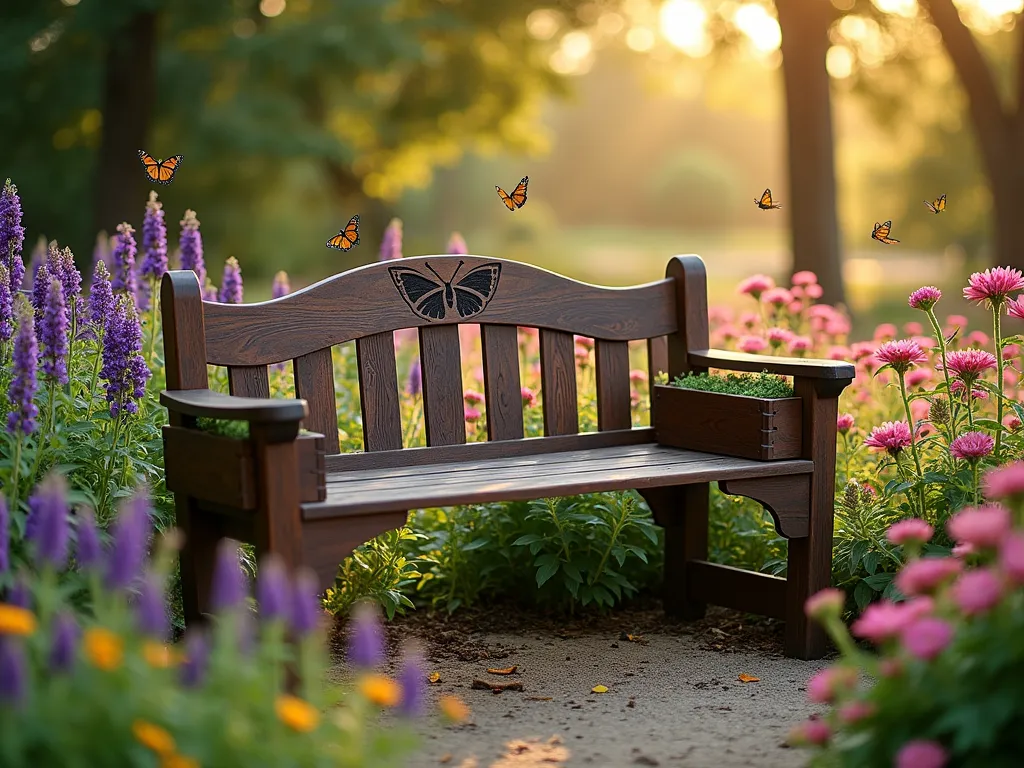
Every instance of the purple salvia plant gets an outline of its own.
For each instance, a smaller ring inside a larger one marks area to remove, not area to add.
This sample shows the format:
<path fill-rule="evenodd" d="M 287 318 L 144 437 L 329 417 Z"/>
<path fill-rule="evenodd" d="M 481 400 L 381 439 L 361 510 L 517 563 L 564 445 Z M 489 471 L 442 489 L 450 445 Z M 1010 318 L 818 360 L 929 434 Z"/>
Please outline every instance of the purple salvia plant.
<path fill-rule="evenodd" d="M 166 640 L 170 627 L 167 611 L 165 590 L 163 582 L 155 573 L 150 572 L 145 575 L 140 586 L 138 597 L 135 606 L 136 621 L 139 629 L 143 634 L 160 641 Z"/>
<path fill-rule="evenodd" d="M 275 555 L 267 555 L 262 560 L 259 567 L 256 587 L 259 612 L 261 619 L 268 622 L 287 618 L 291 601 L 290 586 L 286 570 L 282 559 Z"/>
<path fill-rule="evenodd" d="M 129 296 L 118 296 L 114 308 L 107 318 L 104 327 L 101 377 L 106 381 L 106 398 L 110 406 L 111 416 L 116 417 L 125 414 L 134 414 L 138 412 L 138 400 L 144 396 L 146 382 L 151 374 L 141 353 L 142 333 L 134 304 Z"/>
<path fill-rule="evenodd" d="M 105 262 L 97 262 L 94 271 L 88 301 L 88 323 L 90 327 L 87 332 L 90 338 L 102 338 L 106 318 L 110 316 L 114 309 L 115 301 L 110 280 L 110 275 Z"/>
<path fill-rule="evenodd" d="M 139 491 L 121 506 L 113 531 L 113 542 L 108 556 L 105 582 L 108 589 L 127 589 L 139 578 L 145 561 L 151 527 L 149 515 L 149 501 L 145 493 Z"/>
<path fill-rule="evenodd" d="M 377 610 L 369 604 L 363 603 L 355 607 L 351 616 L 348 643 L 348 660 L 356 666 L 368 668 L 374 667 L 382 663 L 385 657 L 384 643 Z"/>
<path fill-rule="evenodd" d="M 102 550 L 93 512 L 89 507 L 78 509 L 77 518 L 77 543 L 75 557 L 77 567 L 83 571 L 90 571 L 98 567 L 102 554 Z"/>
<path fill-rule="evenodd" d="M 137 293 L 135 258 L 137 248 L 133 229 L 129 223 L 125 222 L 118 225 L 111 256 L 113 268 L 112 291 L 117 292 L 125 292 L 134 298 Z"/>
<path fill-rule="evenodd" d="M 280 298 L 290 293 L 291 289 L 287 273 L 283 270 L 276 273 L 272 284 L 272 299 Z"/>
<path fill-rule="evenodd" d="M 414 397 L 420 394 L 422 387 L 422 377 L 421 364 L 418 356 L 413 360 L 408 377 L 406 387 L 407 394 Z"/>
<path fill-rule="evenodd" d="M 16 309 L 19 325 L 13 353 L 13 377 L 8 389 L 8 400 L 12 409 L 8 416 L 7 426 L 8 432 L 26 435 L 35 432 L 38 409 L 34 402 L 37 386 L 36 374 L 38 357 L 38 347 L 35 332 L 33 313 L 24 297 L 19 295 Z"/>
<path fill-rule="evenodd" d="M 5 265 L 0 264 L 0 345 L 5 344 L 11 340 L 15 331 L 13 296 L 10 288 L 9 271 Z M 7 364 L 5 359 L 0 362 Z"/>
<path fill-rule="evenodd" d="M 0 635 L 0 703 L 16 707 L 20 707 L 24 702 L 27 691 L 27 661 L 23 644 L 20 638 L 12 636 Z"/>
<path fill-rule="evenodd" d="M 31 301 L 35 316 L 35 320 L 37 324 L 41 321 L 51 280 L 54 276 L 49 271 L 49 263 L 45 262 L 34 272 L 31 293 Z"/>
<path fill-rule="evenodd" d="M 150 191 L 143 222 L 141 247 L 143 256 L 139 271 L 140 276 L 151 278 L 154 282 L 160 280 L 168 270 L 167 235 L 163 208 L 155 191 Z"/>
<path fill-rule="evenodd" d="M 185 634 L 184 645 L 185 649 L 184 658 L 180 667 L 180 679 L 183 686 L 187 688 L 194 688 L 201 684 L 208 664 L 209 656 L 209 644 L 202 630 L 192 629 Z"/>
<path fill-rule="evenodd" d="M 23 578 L 18 576 L 10 589 L 6 598 L 7 604 L 27 609 L 31 609 L 32 605 L 32 598 L 28 586 Z"/>
<path fill-rule="evenodd" d="M 419 648 L 411 647 L 406 649 L 398 677 L 401 690 L 401 698 L 398 708 L 400 714 L 407 717 L 414 717 L 422 714 L 425 703 L 425 675 L 423 656 Z"/>
<path fill-rule="evenodd" d="M 200 286 L 205 286 L 207 282 L 207 276 L 204 259 L 202 236 L 199 229 L 200 223 L 194 211 L 187 209 L 180 223 L 181 228 L 179 240 L 180 256 L 180 268 L 184 270 L 191 269 L 196 273 Z"/>
<path fill-rule="evenodd" d="M 15 185 L 8 178 L 0 191 L 0 262 L 7 268 L 10 291 L 12 295 L 21 289 L 25 273 L 25 267 L 22 257 L 24 238 L 24 229 L 21 225 L 22 218 L 21 203 Z"/>
<path fill-rule="evenodd" d="M 380 250 L 379 261 L 384 261 L 398 259 L 402 258 L 403 225 L 401 220 L 397 218 L 393 218 L 388 225 L 383 236 Z"/>
<path fill-rule="evenodd" d="M 74 313 L 74 307 L 80 296 L 82 281 L 82 276 L 75 263 L 74 256 L 70 248 L 59 249 L 54 241 L 48 254 L 48 268 L 51 278 L 56 278 L 61 284 L 66 312 L 70 324 Z"/>
<path fill-rule="evenodd" d="M 215 564 L 210 597 L 211 607 L 215 612 L 225 612 L 233 610 L 242 604 L 248 594 L 247 585 L 245 576 L 240 567 L 238 550 L 238 542 L 230 539 L 223 539 L 218 546 Z"/>
<path fill-rule="evenodd" d="M 295 635 L 301 638 L 311 634 L 317 627 L 321 613 L 318 581 L 314 573 L 307 568 L 303 568 L 296 573 L 293 586 L 290 616 L 290 625 Z"/>
<path fill-rule="evenodd" d="M 112 239 L 105 230 L 97 234 L 96 241 L 93 252 L 92 262 L 93 270 L 98 263 L 102 263 L 110 269 L 111 264 L 111 243 Z"/>
<path fill-rule="evenodd" d="M 218 291 L 216 287 L 208 277 L 202 292 L 204 301 L 218 303 Z"/>
<path fill-rule="evenodd" d="M 78 639 L 79 627 L 73 615 L 67 611 L 61 611 L 54 618 L 52 627 L 52 640 L 48 660 L 49 670 L 53 673 L 62 673 L 69 672 L 73 667 Z"/>
<path fill-rule="evenodd" d="M 222 282 L 218 300 L 222 303 L 235 304 L 241 304 L 243 300 L 243 286 L 241 272 L 239 264 L 235 257 L 229 257 L 226 262 L 223 273 Z"/>
<path fill-rule="evenodd" d="M 44 377 L 52 383 L 62 385 L 68 383 L 67 359 L 68 355 L 68 325 L 69 319 L 65 307 L 63 290 L 60 282 L 56 278 L 50 280 L 50 285 L 46 297 L 39 329 L 38 339 L 42 347 L 42 372 Z"/>
<path fill-rule="evenodd" d="M 63 569 L 67 561 L 69 538 L 67 487 L 62 477 L 56 474 L 51 474 L 41 482 L 29 500 L 30 515 L 26 525 L 26 538 L 33 542 L 35 549 L 35 556 L 39 565 L 52 567 L 58 570 Z"/>
<path fill-rule="evenodd" d="M 46 261 L 48 246 L 48 242 L 45 237 L 41 235 L 37 240 L 37 242 L 31 254 L 29 267 L 28 278 L 21 287 L 25 290 L 31 290 L 34 286 L 35 277 L 39 269 Z"/>
<path fill-rule="evenodd" d="M 453 255 L 464 255 L 468 254 L 468 248 L 466 242 L 460 233 L 456 232 L 453 232 L 448 241 L 445 253 Z"/>
<path fill-rule="evenodd" d="M 9 513 L 6 498 L 0 494 L 0 575 L 7 573 L 10 569 L 10 540 L 9 528 L 10 522 Z"/>

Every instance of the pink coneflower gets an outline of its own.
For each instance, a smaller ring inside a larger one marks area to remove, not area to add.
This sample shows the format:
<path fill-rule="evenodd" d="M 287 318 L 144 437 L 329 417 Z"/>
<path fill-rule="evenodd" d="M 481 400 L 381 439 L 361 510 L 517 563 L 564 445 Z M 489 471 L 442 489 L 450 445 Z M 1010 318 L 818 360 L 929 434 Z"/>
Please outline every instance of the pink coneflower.
<path fill-rule="evenodd" d="M 529 387 L 521 387 L 521 395 L 524 407 L 534 407 L 536 400 L 536 395 Z"/>
<path fill-rule="evenodd" d="M 965 337 L 964 342 L 966 346 L 971 347 L 979 348 L 987 346 L 989 342 L 989 337 L 984 332 L 977 330 L 971 332 Z"/>
<path fill-rule="evenodd" d="M 996 499 L 1020 495 L 1024 495 L 1024 461 L 1016 461 L 991 470 L 984 475 L 983 482 L 984 493 L 986 497 Z"/>
<path fill-rule="evenodd" d="M 837 430 L 842 434 L 848 433 L 853 427 L 855 423 L 854 415 L 847 413 L 842 413 L 837 418 Z"/>
<path fill-rule="evenodd" d="M 773 327 L 766 330 L 768 341 L 772 348 L 776 349 L 791 340 L 793 336 L 792 331 L 779 327 Z"/>
<path fill-rule="evenodd" d="M 924 329 L 921 323 L 915 321 L 911 321 L 903 324 L 903 332 L 910 337 L 923 335 Z"/>
<path fill-rule="evenodd" d="M 987 611 L 999 603 L 1003 593 L 1003 583 L 991 569 L 979 568 L 963 574 L 954 585 L 952 589 L 953 598 L 962 611 L 967 615 L 976 615 Z"/>
<path fill-rule="evenodd" d="M 965 381 L 972 383 L 986 371 L 994 369 L 996 365 L 996 359 L 993 354 L 984 350 L 974 349 L 952 351 L 948 353 L 946 363 L 949 371 Z"/>
<path fill-rule="evenodd" d="M 791 281 L 794 286 L 805 286 L 816 284 L 818 280 L 817 276 L 813 271 L 807 270 L 801 270 L 792 275 Z"/>
<path fill-rule="evenodd" d="M 792 337 L 788 343 L 788 348 L 791 353 L 800 354 L 811 350 L 813 345 L 813 341 L 809 336 L 798 335 Z"/>
<path fill-rule="evenodd" d="M 979 548 L 996 548 L 1011 531 L 1011 517 L 1008 509 L 998 504 L 987 504 L 982 506 L 965 508 L 952 517 L 947 523 L 947 531 L 955 541 L 969 543 Z"/>
<path fill-rule="evenodd" d="M 840 721 L 847 725 L 851 725 L 861 721 L 875 714 L 876 708 L 872 703 L 861 701 L 853 701 L 839 707 L 837 712 Z"/>
<path fill-rule="evenodd" d="M 950 445 L 950 453 L 954 458 L 969 461 L 976 461 L 990 454 L 995 444 L 994 438 L 986 433 L 978 431 L 972 431 L 963 434 L 954 439 Z"/>
<path fill-rule="evenodd" d="M 775 287 L 775 281 L 770 277 L 762 274 L 758 274 L 748 278 L 741 282 L 737 288 L 738 293 L 751 296 L 756 299 L 759 299 L 763 293 Z"/>
<path fill-rule="evenodd" d="M 948 755 L 942 746 L 935 741 L 927 740 L 912 740 L 903 745 L 897 753 L 895 759 L 895 768 L 945 768 L 948 762 Z"/>
<path fill-rule="evenodd" d="M 787 305 L 793 301 L 793 297 L 789 290 L 779 287 L 767 289 L 761 296 L 761 300 L 765 303 L 775 306 L 776 308 Z"/>
<path fill-rule="evenodd" d="M 835 666 L 821 670 L 809 679 L 806 686 L 809 700 L 814 703 L 832 703 L 838 694 L 852 689 L 857 685 L 858 673 L 854 668 L 842 666 Z"/>
<path fill-rule="evenodd" d="M 897 522 L 889 528 L 886 535 L 889 542 L 895 545 L 903 545 L 912 541 L 922 543 L 929 541 L 934 533 L 934 528 L 925 521 L 918 518 L 911 518 Z"/>
<path fill-rule="evenodd" d="M 888 365 L 898 373 L 904 373 L 913 366 L 927 361 L 927 356 L 915 342 L 908 340 L 900 340 L 898 341 L 887 341 L 874 351 L 874 357 L 884 365 Z"/>
<path fill-rule="evenodd" d="M 912 441 L 910 428 L 906 421 L 898 421 L 896 422 L 885 422 L 881 425 L 873 428 L 869 436 L 865 440 L 864 444 L 871 448 L 878 450 L 884 450 L 892 456 L 896 456 L 904 449 L 910 446 Z"/>
<path fill-rule="evenodd" d="M 826 588 L 816 593 L 807 599 L 805 603 L 805 614 L 812 619 L 822 619 L 829 616 L 839 616 L 845 604 L 845 592 L 835 588 Z"/>
<path fill-rule="evenodd" d="M 905 649 L 914 657 L 923 660 L 931 660 L 938 656 L 952 641 L 954 634 L 954 629 L 946 620 L 930 617 L 925 617 L 911 622 L 901 631 L 901 640 Z"/>
<path fill-rule="evenodd" d="M 1011 292 L 1024 289 L 1024 274 L 1018 269 L 1006 267 L 995 267 L 981 272 L 976 272 L 971 275 L 968 281 L 968 286 L 962 291 L 965 299 L 978 302 L 987 301 L 992 305 L 998 307 L 1006 300 Z"/>
<path fill-rule="evenodd" d="M 937 287 L 931 286 L 925 286 L 916 290 L 909 296 L 908 303 L 910 307 L 926 311 L 932 308 L 941 299 L 942 293 Z"/>
<path fill-rule="evenodd" d="M 1009 316 L 1019 319 L 1024 319 L 1024 296 L 1018 296 L 1018 298 L 1006 301 L 1007 312 Z"/>
<path fill-rule="evenodd" d="M 999 565 L 1003 572 L 1016 584 L 1024 584 L 1024 534 L 1018 533 L 1011 533 L 1003 542 L 999 554 Z"/>
<path fill-rule="evenodd" d="M 923 595 L 934 591 L 943 582 L 960 573 L 963 567 L 963 563 L 955 558 L 947 557 L 940 558 L 922 558 L 908 562 L 898 574 L 895 579 L 896 586 L 906 595 Z"/>
<path fill-rule="evenodd" d="M 738 346 L 741 351 L 747 353 L 758 353 L 764 351 L 768 345 L 764 339 L 758 336 L 747 335 L 741 338 L 738 343 Z"/>
<path fill-rule="evenodd" d="M 648 381 L 648 373 L 640 369 L 634 369 L 629 372 L 630 381 L 636 383 L 644 383 Z"/>

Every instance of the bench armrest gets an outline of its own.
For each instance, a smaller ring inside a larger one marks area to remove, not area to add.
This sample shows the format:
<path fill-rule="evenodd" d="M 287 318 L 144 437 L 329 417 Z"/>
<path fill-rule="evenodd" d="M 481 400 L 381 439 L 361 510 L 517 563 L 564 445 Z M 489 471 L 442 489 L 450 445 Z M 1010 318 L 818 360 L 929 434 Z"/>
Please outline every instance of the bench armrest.
<path fill-rule="evenodd" d="M 269 442 L 289 441 L 297 435 L 300 422 L 308 415 L 307 401 L 300 399 L 256 398 L 232 396 L 205 389 L 165 391 L 160 392 L 160 402 L 170 411 L 187 416 L 244 421 L 268 434 L 278 435 L 282 439 L 273 439 Z"/>
<path fill-rule="evenodd" d="M 841 361 L 769 356 L 715 349 L 688 352 L 688 360 L 691 366 L 758 373 L 766 370 L 773 374 L 829 380 L 837 382 L 844 381 L 843 387 L 855 378 L 855 368 L 853 364 Z"/>

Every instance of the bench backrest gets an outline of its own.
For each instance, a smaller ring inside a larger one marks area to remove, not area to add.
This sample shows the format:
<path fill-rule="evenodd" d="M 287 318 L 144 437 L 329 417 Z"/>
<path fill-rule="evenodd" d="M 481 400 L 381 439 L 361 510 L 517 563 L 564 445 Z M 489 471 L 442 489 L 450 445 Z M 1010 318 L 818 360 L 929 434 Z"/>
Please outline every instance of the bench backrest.
<path fill-rule="evenodd" d="M 468 255 L 417 257 L 368 265 L 342 273 L 276 300 L 238 305 L 203 302 L 194 273 L 179 270 L 164 277 L 162 296 L 168 389 L 199 389 L 208 387 L 207 364 L 227 366 L 231 395 L 269 397 L 268 365 L 293 360 L 296 396 L 308 400 L 307 429 L 325 434 L 327 454 L 339 452 L 331 346 L 356 341 L 365 452 L 403 448 L 393 331 L 418 327 L 427 446 L 457 445 L 466 441 L 459 323 L 480 323 L 486 419 L 489 440 L 510 440 L 524 437 L 517 325 L 540 329 L 541 389 L 545 436 L 576 435 L 578 424 L 574 334 L 594 338 L 599 431 L 629 430 L 631 425 L 628 341 L 647 339 L 651 377 L 661 369 L 674 375 L 686 369 L 686 349 L 708 348 L 706 281 L 703 264 L 697 256 L 676 257 L 669 262 L 666 279 L 630 288 L 595 287 L 519 262 Z"/>

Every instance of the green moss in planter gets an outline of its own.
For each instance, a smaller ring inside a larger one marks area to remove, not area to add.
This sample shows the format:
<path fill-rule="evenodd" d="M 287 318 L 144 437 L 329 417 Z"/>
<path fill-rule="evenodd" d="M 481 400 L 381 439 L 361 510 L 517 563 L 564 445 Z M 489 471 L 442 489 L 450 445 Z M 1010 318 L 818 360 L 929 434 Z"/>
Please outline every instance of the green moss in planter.
<path fill-rule="evenodd" d="M 238 439 L 247 439 L 249 436 L 249 426 L 247 421 L 216 419 L 201 417 L 197 419 L 197 427 L 201 430 L 213 434 Z"/>
<path fill-rule="evenodd" d="M 764 398 L 786 398 L 794 396 L 793 388 L 784 377 L 764 372 L 757 374 L 741 374 L 731 373 L 726 375 L 705 373 L 697 374 L 688 374 L 682 377 L 676 377 L 671 385 L 682 388 L 708 392 Z"/>

